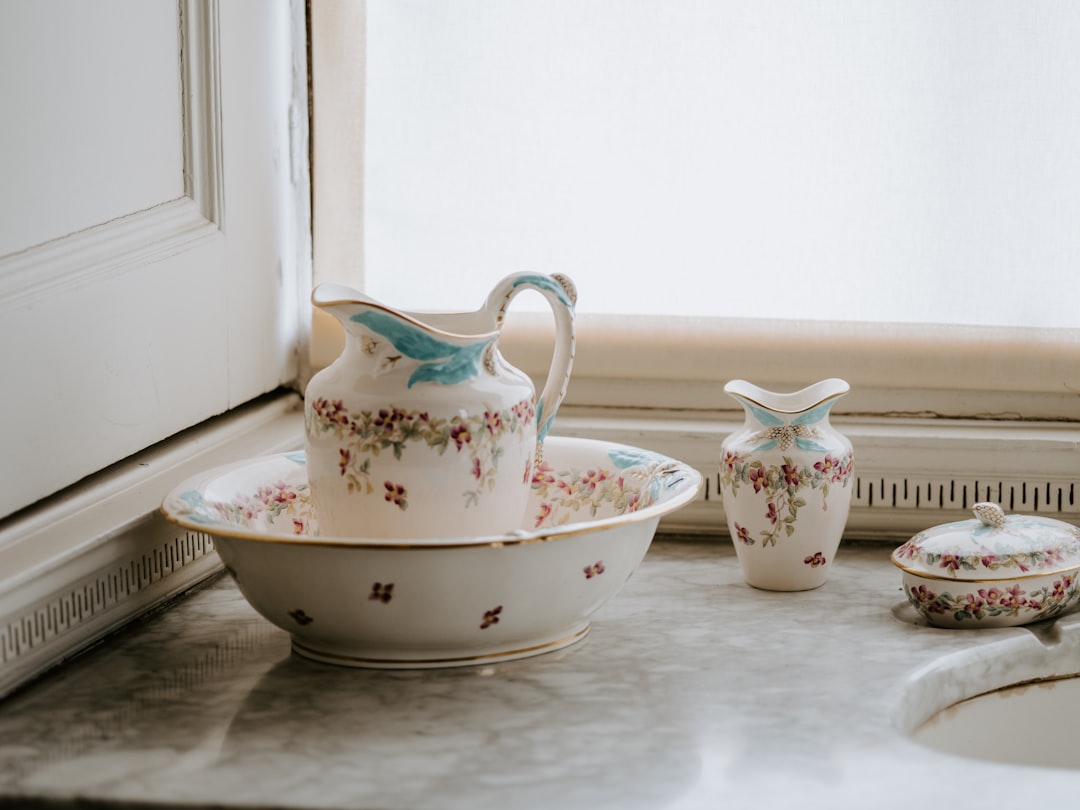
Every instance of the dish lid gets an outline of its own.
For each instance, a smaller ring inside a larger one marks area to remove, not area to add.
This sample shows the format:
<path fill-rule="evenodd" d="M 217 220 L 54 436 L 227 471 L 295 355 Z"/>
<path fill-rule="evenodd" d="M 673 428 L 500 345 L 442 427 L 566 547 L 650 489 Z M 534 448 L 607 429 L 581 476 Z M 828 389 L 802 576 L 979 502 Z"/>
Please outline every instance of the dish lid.
<path fill-rule="evenodd" d="M 963 581 L 1010 580 L 1025 577 L 1049 575 L 1080 567 L 1080 528 L 1056 519 L 1024 515 L 1008 515 L 995 503 L 983 502 L 972 507 L 976 518 L 938 525 L 917 534 L 892 553 L 892 562 L 905 571 L 935 578 Z"/>

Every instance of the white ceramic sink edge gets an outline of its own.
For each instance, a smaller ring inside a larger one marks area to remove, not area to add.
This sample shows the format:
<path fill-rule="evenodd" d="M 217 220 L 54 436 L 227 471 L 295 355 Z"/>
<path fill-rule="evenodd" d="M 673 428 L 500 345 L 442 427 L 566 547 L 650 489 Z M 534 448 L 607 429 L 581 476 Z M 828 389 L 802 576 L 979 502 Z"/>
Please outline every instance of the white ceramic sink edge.
<path fill-rule="evenodd" d="M 972 631 L 971 646 L 946 655 L 913 672 L 902 689 L 894 720 L 898 730 L 919 744 L 957 755 L 1017 764 L 1080 768 L 1080 751 L 1076 751 L 1070 732 L 1080 723 L 1080 623 L 1080 614 L 1075 613 L 1058 619 L 1022 627 Z"/>

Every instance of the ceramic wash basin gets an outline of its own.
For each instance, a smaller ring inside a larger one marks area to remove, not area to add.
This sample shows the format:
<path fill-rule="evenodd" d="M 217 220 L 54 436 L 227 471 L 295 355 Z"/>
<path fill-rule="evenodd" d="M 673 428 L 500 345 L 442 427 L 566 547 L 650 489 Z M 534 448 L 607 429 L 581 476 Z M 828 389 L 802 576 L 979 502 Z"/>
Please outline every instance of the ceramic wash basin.
<path fill-rule="evenodd" d="M 702 486 L 702 475 L 684 463 L 646 450 L 597 440 L 548 437 L 544 459 L 532 472 L 529 507 L 515 530 L 487 536 L 454 535 L 452 520 L 446 520 L 446 535 L 413 539 L 333 536 L 320 531 L 318 510 L 311 500 L 305 454 L 296 452 L 252 459 L 207 471 L 180 484 L 163 501 L 164 516 L 187 529 L 209 533 L 226 567 L 251 605 L 271 622 L 290 633 L 296 653 L 326 663 L 372 668 L 431 668 L 493 663 L 550 652 L 581 641 L 589 630 L 590 616 L 619 591 L 644 557 L 661 517 L 694 500 Z"/>

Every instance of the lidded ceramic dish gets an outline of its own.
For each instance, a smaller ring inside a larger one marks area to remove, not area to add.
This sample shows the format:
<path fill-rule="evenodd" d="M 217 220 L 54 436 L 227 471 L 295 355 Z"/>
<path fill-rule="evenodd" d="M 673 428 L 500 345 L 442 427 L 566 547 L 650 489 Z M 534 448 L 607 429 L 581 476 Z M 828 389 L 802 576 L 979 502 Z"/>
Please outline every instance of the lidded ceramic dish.
<path fill-rule="evenodd" d="M 977 518 L 939 525 L 919 533 L 893 552 L 892 562 L 903 571 L 904 592 L 915 609 L 931 624 L 946 628 L 1015 626 L 1056 616 L 1080 603 L 1080 528 L 1058 520 L 1038 516 L 1008 515 L 995 503 L 978 503 L 972 508 Z"/>

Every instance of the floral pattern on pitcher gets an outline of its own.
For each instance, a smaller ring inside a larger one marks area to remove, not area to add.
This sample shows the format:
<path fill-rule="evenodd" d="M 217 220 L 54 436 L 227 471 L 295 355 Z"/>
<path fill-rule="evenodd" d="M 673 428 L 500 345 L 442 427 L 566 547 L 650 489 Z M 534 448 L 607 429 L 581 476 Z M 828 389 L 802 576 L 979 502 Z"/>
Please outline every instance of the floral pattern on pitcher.
<path fill-rule="evenodd" d="M 504 410 L 489 408 L 482 413 L 465 416 L 457 415 L 449 419 L 431 417 L 427 411 L 408 411 L 395 407 L 351 414 L 341 401 L 316 398 L 308 412 L 308 434 L 331 434 L 340 442 L 338 468 L 350 493 L 372 494 L 376 488 L 370 474 L 371 459 L 387 451 L 400 460 L 411 444 L 424 445 L 442 455 L 451 449 L 457 453 L 467 453 L 471 456 L 470 483 L 464 494 L 466 506 L 476 505 L 483 493 L 494 489 L 499 460 L 503 452 L 502 441 L 507 437 L 523 438 L 535 420 L 536 414 L 532 400 L 523 400 Z M 407 489 L 403 482 L 386 481 L 384 500 L 402 510 L 408 508 Z"/>
<path fill-rule="evenodd" d="M 988 586 L 975 592 L 955 596 L 948 592 L 938 593 L 924 585 L 910 586 L 907 594 L 910 602 L 919 612 L 928 617 L 932 614 L 952 616 L 957 622 L 968 620 L 976 622 L 1003 616 L 1019 616 L 1021 611 L 1035 611 L 1037 619 L 1049 618 L 1062 612 L 1080 597 L 1080 585 L 1075 574 L 1068 574 L 1048 585 L 1027 593 L 1019 583 L 1003 582 L 1001 586 Z"/>
<path fill-rule="evenodd" d="M 765 509 L 763 516 L 767 519 L 769 527 L 758 534 L 763 546 L 774 546 L 781 535 L 789 537 L 794 533 L 799 510 L 807 505 L 807 500 L 801 495 L 808 490 L 818 490 L 822 496 L 822 509 L 827 511 L 830 486 L 848 487 L 853 473 L 853 455 L 849 453 L 838 457 L 827 453 L 821 461 L 799 465 L 789 456 L 782 456 L 783 464 L 766 466 L 761 460 L 750 460 L 746 455 L 733 451 L 727 451 L 721 465 L 720 485 L 735 494 L 741 486 L 752 486 L 755 493 L 765 493 Z M 736 538 L 745 545 L 754 545 L 757 541 L 745 527 L 737 526 Z"/>

